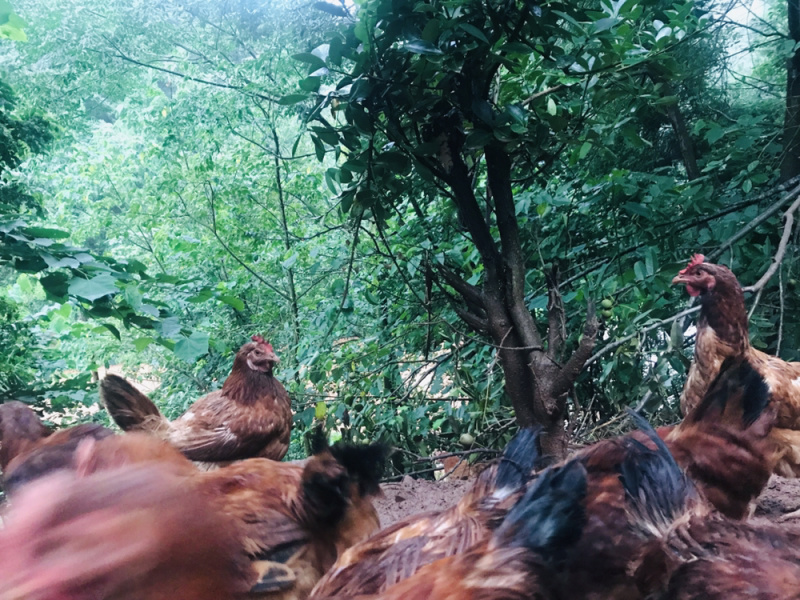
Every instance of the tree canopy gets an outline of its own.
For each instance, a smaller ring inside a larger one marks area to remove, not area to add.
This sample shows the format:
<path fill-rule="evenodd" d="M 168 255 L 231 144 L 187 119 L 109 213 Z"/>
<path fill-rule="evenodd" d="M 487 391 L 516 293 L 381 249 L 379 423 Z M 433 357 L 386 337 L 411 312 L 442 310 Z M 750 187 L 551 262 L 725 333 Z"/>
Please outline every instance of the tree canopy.
<path fill-rule="evenodd" d="M 795 58 L 796 18 L 782 3 L 766 2 L 762 15 L 746 4 L 615 0 L 540 3 L 520 0 L 368 0 L 328 3 L 174 0 L 142 3 L 22 0 L 0 4 L 0 161 L 0 338 L 10 351 L 0 357 L 1 399 L 24 398 L 62 419 L 102 419 L 92 374 L 109 366 L 158 385 L 153 395 L 171 415 L 222 383 L 237 347 L 256 332 L 269 338 L 282 360 L 278 374 L 293 395 L 298 437 L 316 419 L 360 439 L 381 438 L 407 451 L 395 456 L 396 469 L 407 470 L 437 448 L 452 449 L 467 432 L 480 448 L 500 445 L 518 424 L 543 424 L 551 453 L 606 432 L 623 406 L 643 405 L 662 421 L 674 420 L 693 341 L 687 298 L 669 281 L 695 251 L 731 266 L 744 285 L 759 283 L 749 301 L 753 343 L 786 359 L 799 359 L 800 323 L 794 311 L 798 267 L 794 231 L 782 247 L 782 215 L 798 193 L 795 134 L 800 118 L 787 68 Z M 774 262 L 773 276 L 758 282 Z"/>

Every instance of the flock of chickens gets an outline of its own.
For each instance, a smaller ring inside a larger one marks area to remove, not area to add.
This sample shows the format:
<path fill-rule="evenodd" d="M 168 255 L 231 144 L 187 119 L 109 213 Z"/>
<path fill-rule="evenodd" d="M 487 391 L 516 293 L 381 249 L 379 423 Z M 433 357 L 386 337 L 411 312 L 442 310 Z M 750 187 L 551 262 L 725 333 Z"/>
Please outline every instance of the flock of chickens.
<path fill-rule="evenodd" d="M 287 452 L 292 422 L 289 396 L 271 372 L 278 359 L 271 345 L 258 335 L 240 349 L 222 389 L 203 397 L 175 422 L 164 418 L 153 403 L 123 378 L 109 375 L 101 383 L 101 399 L 124 434 L 96 425 L 81 425 L 52 433 L 22 402 L 0 404 L 0 467 L 8 503 L 0 533 L 0 600 L 229 600 L 260 597 L 291 600 L 348 598 L 457 600 L 582 599 L 800 598 L 800 529 L 749 520 L 752 505 L 773 473 L 800 475 L 800 364 L 786 363 L 750 347 L 742 289 L 731 271 L 697 256 L 673 279 L 701 301 L 695 356 L 681 400 L 684 421 L 654 431 L 642 417 L 630 413 L 639 430 L 622 437 L 599 442 L 554 465 L 540 451 L 538 429 L 521 429 L 498 461 L 482 471 L 458 504 L 445 510 L 413 516 L 382 530 L 371 500 L 378 492 L 388 448 L 378 444 L 329 446 L 321 433 L 314 438 L 312 457 L 296 463 L 279 462 Z"/>

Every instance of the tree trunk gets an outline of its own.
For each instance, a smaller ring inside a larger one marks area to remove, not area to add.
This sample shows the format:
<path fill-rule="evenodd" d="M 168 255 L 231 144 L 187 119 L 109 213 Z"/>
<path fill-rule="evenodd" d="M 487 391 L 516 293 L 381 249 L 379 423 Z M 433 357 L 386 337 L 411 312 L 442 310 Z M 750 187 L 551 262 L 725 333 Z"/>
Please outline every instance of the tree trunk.
<path fill-rule="evenodd" d="M 474 179 L 460 152 L 460 132 L 446 131 L 439 135 L 442 178 L 452 191 L 460 222 L 466 227 L 480 254 L 484 270 L 483 287 L 473 286 L 445 267 L 439 270 L 445 281 L 459 293 L 466 306 L 455 307 L 462 319 L 475 331 L 489 335 L 497 349 L 505 380 L 505 388 L 519 425 L 524 427 L 538 425 L 542 427 L 541 443 L 543 453 L 553 459 L 563 458 L 567 451 L 567 435 L 565 428 L 566 397 L 580 373 L 593 348 L 597 325 L 591 304 L 589 308 L 583 340 L 567 361 L 561 362 L 563 340 L 560 334 L 549 336 L 551 346 L 545 350 L 535 319 L 525 304 L 525 284 L 526 262 L 520 238 L 512 187 L 512 164 L 506 149 L 499 145 L 490 145 L 485 148 L 485 155 L 489 190 L 494 200 L 493 210 L 499 235 L 499 244 L 491 232 L 491 223 L 478 203 L 473 184 Z M 556 280 L 552 277 L 548 322 L 557 327 L 563 317 L 563 308 Z"/>
<path fill-rule="evenodd" d="M 787 60 L 786 108 L 783 135 L 783 153 L 780 168 L 781 181 L 786 181 L 800 174 L 800 50 Z M 800 42 L 800 0 L 788 0 L 788 23 L 789 35 L 795 43 Z"/>
<path fill-rule="evenodd" d="M 692 180 L 699 178 L 701 174 L 697 161 L 695 147 L 690 135 L 683 115 L 677 102 L 667 106 L 666 111 L 674 133 L 678 142 L 681 155 L 687 174 L 687 179 Z M 675 96 L 673 89 L 668 80 L 652 68 L 647 71 L 652 81 L 661 86 L 662 96 Z"/>

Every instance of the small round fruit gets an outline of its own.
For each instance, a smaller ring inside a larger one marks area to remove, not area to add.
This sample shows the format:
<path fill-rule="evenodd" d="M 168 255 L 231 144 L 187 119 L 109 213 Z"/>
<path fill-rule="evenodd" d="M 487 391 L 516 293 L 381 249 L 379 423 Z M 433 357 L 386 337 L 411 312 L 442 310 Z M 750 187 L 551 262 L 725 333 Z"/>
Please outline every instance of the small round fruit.
<path fill-rule="evenodd" d="M 797 288 L 799 282 L 795 279 L 789 279 L 787 283 L 787 286 L 789 290 L 793 290 Z"/>
<path fill-rule="evenodd" d="M 601 306 L 602 308 L 607 310 L 612 308 L 613 306 L 613 302 L 611 299 L 607 298 L 603 300 L 602 299 Z"/>
<path fill-rule="evenodd" d="M 612 317 L 613 315 L 613 311 L 609 310 L 602 310 L 601 313 L 602 316 L 607 319 Z"/>
<path fill-rule="evenodd" d="M 471 434 L 467 433 L 463 433 L 459 439 L 459 443 L 464 447 L 468 447 L 472 446 L 475 442 L 475 438 Z"/>

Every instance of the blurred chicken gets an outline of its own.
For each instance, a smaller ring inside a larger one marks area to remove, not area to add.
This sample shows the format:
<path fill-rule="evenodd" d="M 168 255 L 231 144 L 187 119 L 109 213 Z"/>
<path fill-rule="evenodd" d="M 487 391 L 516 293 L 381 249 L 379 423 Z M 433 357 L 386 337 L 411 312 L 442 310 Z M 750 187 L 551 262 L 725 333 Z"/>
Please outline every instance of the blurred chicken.
<path fill-rule="evenodd" d="M 395 524 L 345 552 L 314 589 L 312 598 L 382 594 L 391 586 L 410 577 L 425 566 L 445 558 L 465 553 L 470 548 L 488 539 L 492 526 L 502 519 L 508 509 L 522 493 L 540 456 L 539 447 L 539 430 L 526 429 L 520 431 L 509 444 L 499 462 L 483 471 L 470 489 L 455 506 L 443 511 L 415 515 Z"/>
<path fill-rule="evenodd" d="M 586 491 L 586 472 L 580 463 L 570 462 L 563 466 L 544 471 L 511 509 L 494 533 L 462 554 L 453 555 L 423 567 L 412 576 L 371 598 L 375 600 L 516 600 L 531 599 L 544 600 L 559 598 L 551 586 L 563 555 L 581 534 L 585 519 L 582 505 Z"/>
<path fill-rule="evenodd" d="M 0 404 L 0 467 L 3 477 L 3 490 L 11 496 L 25 483 L 57 470 L 72 467 L 73 454 L 81 440 L 86 438 L 101 439 L 113 435 L 112 431 L 98 424 L 84 424 L 53 432 L 42 424 L 35 412 L 26 404 L 14 401 Z"/>
<path fill-rule="evenodd" d="M 0 532 L 0 600 L 199 600 L 230 600 L 244 591 L 243 562 L 239 554 L 233 528 L 199 495 L 186 493 L 185 480 L 155 465 L 128 467 L 81 478 L 73 472 L 58 472 L 25 486 L 4 518 L 4 527 Z"/>
<path fill-rule="evenodd" d="M 253 336 L 252 341 L 242 346 L 236 355 L 231 372 L 220 390 L 212 392 L 195 402 L 181 417 L 171 422 L 163 416 L 153 402 L 124 379 L 114 375 L 107 375 L 100 384 L 101 399 L 114 420 L 125 431 L 148 431 L 166 439 L 193 461 L 208 463 L 218 463 L 257 457 L 281 460 L 288 450 L 292 425 L 291 400 L 282 384 L 273 377 L 273 368 L 279 361 L 271 345 L 260 336 Z"/>
<path fill-rule="evenodd" d="M 705 498 L 731 517 L 740 518 L 747 514 L 749 504 L 761 491 L 769 478 L 771 465 L 766 455 L 767 436 L 774 414 L 769 408 L 767 390 L 757 373 L 744 361 L 729 361 L 698 407 L 680 425 L 661 428 L 651 436 L 639 430 L 623 437 L 599 442 L 573 457 L 586 467 L 588 484 L 585 508 L 587 519 L 582 536 L 575 544 L 562 569 L 562 592 L 576 598 L 641 598 L 635 582 L 629 575 L 630 563 L 641 550 L 641 541 L 625 527 L 628 509 L 619 473 L 634 444 L 655 448 L 654 439 L 675 452 L 676 458 Z"/>
<path fill-rule="evenodd" d="M 775 428 L 770 435 L 775 473 L 788 477 L 800 477 L 800 363 L 784 361 L 753 348 L 749 343 L 748 320 L 742 289 L 734 274 L 725 266 L 704 262 L 704 255 L 696 254 L 689 263 L 673 280 L 673 284 L 685 284 L 688 294 L 699 299 L 701 308 L 698 318 L 694 357 L 681 398 L 681 408 L 687 415 L 702 399 L 725 359 L 731 357 L 746 360 L 761 376 L 767 385 L 777 412 Z"/>
<path fill-rule="evenodd" d="M 765 488 L 774 467 L 774 457 L 770 435 L 774 423 L 777 407 L 772 404 L 769 389 L 760 374 L 749 361 L 738 358 L 724 360 L 719 373 L 708 389 L 704 398 L 684 419 L 664 436 L 667 446 L 704 496 L 721 512 L 730 518 L 741 519 L 748 514 L 751 504 Z"/>
<path fill-rule="evenodd" d="M 255 595 L 269 594 L 269 598 L 298 600 L 305 598 L 322 575 L 346 549 L 379 529 L 379 520 L 370 498 L 377 494 L 386 456 L 386 448 L 377 444 L 366 446 L 335 445 L 329 448 L 318 436 L 315 446 L 316 453 L 302 465 L 278 462 L 267 459 L 250 459 L 212 471 L 200 471 L 166 442 L 145 434 L 128 434 L 88 444 L 79 449 L 78 468 L 81 474 L 119 468 L 127 464 L 158 464 L 186 477 L 187 489 L 209 501 L 217 513 L 230 519 L 236 532 L 240 555 L 247 560 L 246 587 Z"/>
<path fill-rule="evenodd" d="M 625 489 L 629 518 L 634 530 L 643 542 L 641 550 L 631 563 L 629 569 L 641 595 L 650 598 L 728 600 L 732 598 L 756 598 L 764 600 L 797 598 L 800 588 L 800 530 L 768 523 L 746 523 L 730 520 L 714 510 L 702 497 L 663 444 L 656 444 L 654 449 L 631 439 L 627 443 L 627 454 L 621 466 L 621 481 Z"/>

